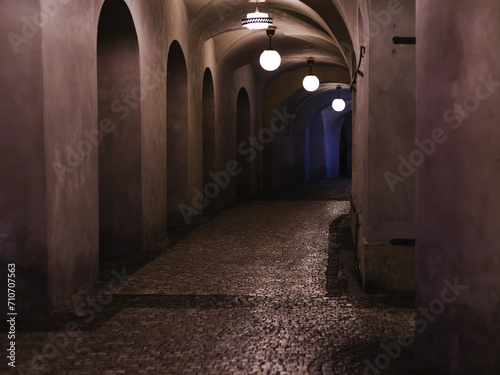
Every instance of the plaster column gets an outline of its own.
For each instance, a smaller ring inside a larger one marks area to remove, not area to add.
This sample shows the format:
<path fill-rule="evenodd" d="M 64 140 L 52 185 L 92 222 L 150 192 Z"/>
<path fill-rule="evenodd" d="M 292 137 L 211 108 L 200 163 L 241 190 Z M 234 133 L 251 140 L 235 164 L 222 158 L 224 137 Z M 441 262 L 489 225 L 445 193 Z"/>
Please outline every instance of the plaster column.
<path fill-rule="evenodd" d="M 2 62 L 0 70 L 0 115 L 0 168 L 1 172 L 0 185 L 0 278 L 2 284 L 2 302 L 0 309 L 2 316 L 6 316 L 7 308 L 6 298 L 7 294 L 7 265 L 14 262 L 16 271 L 16 311 L 20 314 L 44 314 L 48 309 L 47 293 L 47 225 L 46 184 L 43 107 L 42 31 L 27 18 L 40 13 L 40 3 L 34 0 L 13 3 L 5 1 L 0 2 L 0 22 L 5 33 L 0 42 L 0 58 Z"/>
<path fill-rule="evenodd" d="M 417 311 L 430 310 L 429 319 L 423 318 L 421 311 L 416 319 L 425 322 L 417 324 L 416 357 L 422 374 L 500 374 L 500 209 L 500 129 L 499 125 L 500 111 L 500 52 L 497 47 L 500 40 L 500 3 L 496 0 L 484 0 L 477 2 L 462 0 L 446 1 L 420 0 L 417 5 L 417 137 L 421 140 L 427 139 L 429 149 L 435 149 L 418 170 L 417 183 L 417 244 L 416 255 Z"/>
<path fill-rule="evenodd" d="M 393 240 L 414 240 L 415 214 L 415 170 L 400 175 L 402 159 L 408 159 L 415 148 L 415 67 L 415 45 L 395 44 L 392 39 L 397 36 L 415 36 L 415 1 L 393 2 L 378 0 L 371 2 L 368 16 L 369 28 L 365 27 L 366 49 L 367 58 L 362 61 L 361 70 L 365 73 L 364 77 L 358 77 L 356 88 L 357 101 L 356 108 L 357 123 L 355 127 L 355 178 L 361 180 L 354 184 L 355 206 L 360 224 L 358 248 L 364 290 L 371 292 L 414 292 L 414 247 L 410 241 L 399 241 L 396 247 Z"/>

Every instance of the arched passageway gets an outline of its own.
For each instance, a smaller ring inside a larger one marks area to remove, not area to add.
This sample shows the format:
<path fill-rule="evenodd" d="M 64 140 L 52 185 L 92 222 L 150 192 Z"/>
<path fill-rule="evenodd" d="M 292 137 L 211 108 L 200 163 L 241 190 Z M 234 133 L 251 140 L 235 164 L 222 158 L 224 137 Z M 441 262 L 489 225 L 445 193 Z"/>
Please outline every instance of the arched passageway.
<path fill-rule="evenodd" d="M 320 112 L 315 114 L 311 120 L 310 124 L 306 129 L 306 182 L 313 180 L 318 180 L 325 179 L 326 175 L 326 154 L 327 144 L 325 138 L 325 130 L 321 114 Z"/>
<path fill-rule="evenodd" d="M 99 202 L 100 248 L 101 254 L 121 254 L 141 249 L 142 240 L 142 190 L 141 167 L 141 103 L 142 99 L 140 77 L 139 48 L 135 27 L 130 11 L 124 1 L 108 0 L 103 5 L 99 21 L 97 48 L 98 86 L 99 137 L 102 142 L 99 147 Z"/>
<path fill-rule="evenodd" d="M 167 210 L 168 224 L 180 224 L 184 223 L 183 219 L 179 211 L 179 205 L 185 203 L 188 190 L 188 86 L 186 62 L 181 46 L 176 40 L 170 46 L 167 65 Z"/>
<path fill-rule="evenodd" d="M 215 135 L 215 106 L 214 87 L 212 74 L 209 68 L 207 68 L 204 73 L 203 86 L 203 164 L 203 187 L 207 186 L 212 181 L 211 172 L 215 172 L 216 154 Z M 204 213 L 209 215 L 214 212 L 215 208 L 214 200 L 210 199 L 207 205 L 204 209 Z"/>
<path fill-rule="evenodd" d="M 337 90 L 329 88 L 330 84 L 321 89 L 317 93 L 304 95 L 302 90 L 290 96 L 284 103 L 283 107 L 293 108 L 294 119 L 280 138 L 281 172 L 281 183 L 284 185 L 344 177 L 350 178 L 352 174 L 352 121 L 351 94 L 348 89 L 342 89 L 341 96 L 346 102 L 346 109 L 341 112 L 334 111 L 331 105 L 332 99 L 336 97 Z"/>
<path fill-rule="evenodd" d="M 248 160 L 248 155 L 241 151 L 240 144 L 248 143 L 248 139 L 251 135 L 251 122 L 250 101 L 246 89 L 241 88 L 238 95 L 237 102 L 236 131 L 237 136 L 236 140 L 237 144 L 237 155 L 236 159 L 241 170 L 237 177 L 237 195 L 240 197 L 248 195 L 251 193 L 251 166 Z"/>
<path fill-rule="evenodd" d="M 343 122 L 341 133 L 339 151 L 339 176 L 341 177 L 352 178 L 352 113 L 345 116 Z"/>
<path fill-rule="evenodd" d="M 325 131 L 324 145 L 326 158 L 326 179 L 333 179 L 341 177 L 351 177 L 352 163 L 352 111 L 348 109 L 340 113 L 334 111 L 330 105 L 322 111 L 323 124 Z"/>

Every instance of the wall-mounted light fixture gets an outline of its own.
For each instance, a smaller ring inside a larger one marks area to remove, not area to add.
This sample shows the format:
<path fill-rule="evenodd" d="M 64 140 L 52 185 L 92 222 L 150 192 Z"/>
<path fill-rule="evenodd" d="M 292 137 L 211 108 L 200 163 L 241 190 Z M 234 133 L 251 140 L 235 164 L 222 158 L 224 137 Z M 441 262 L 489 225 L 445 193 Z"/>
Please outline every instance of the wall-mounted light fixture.
<path fill-rule="evenodd" d="M 242 20 L 242 26 L 247 28 L 251 30 L 255 30 L 266 29 L 273 24 L 273 19 L 269 17 L 268 13 L 263 13 L 259 12 L 258 8 L 259 0 L 251 1 L 252 2 L 256 2 L 256 9 L 254 13 L 248 13 L 246 18 Z"/>
<path fill-rule="evenodd" d="M 346 104 L 344 100 L 340 97 L 341 87 L 342 86 L 337 86 L 338 93 L 338 97 L 332 101 L 332 108 L 337 112 L 341 112 L 346 108 Z"/>
<path fill-rule="evenodd" d="M 275 33 L 276 27 L 270 26 L 266 31 L 269 38 L 269 48 L 262 53 L 260 57 L 260 66 L 267 71 L 274 71 L 280 67 L 281 63 L 281 57 L 277 51 L 272 48 L 272 37 Z"/>
<path fill-rule="evenodd" d="M 307 60 L 307 61 L 310 67 L 310 74 L 305 77 L 303 81 L 303 85 L 304 89 L 310 92 L 312 92 L 316 91 L 319 87 L 320 83 L 319 79 L 312 73 L 312 67 L 314 63 L 314 60 L 315 59 L 311 58 Z"/>

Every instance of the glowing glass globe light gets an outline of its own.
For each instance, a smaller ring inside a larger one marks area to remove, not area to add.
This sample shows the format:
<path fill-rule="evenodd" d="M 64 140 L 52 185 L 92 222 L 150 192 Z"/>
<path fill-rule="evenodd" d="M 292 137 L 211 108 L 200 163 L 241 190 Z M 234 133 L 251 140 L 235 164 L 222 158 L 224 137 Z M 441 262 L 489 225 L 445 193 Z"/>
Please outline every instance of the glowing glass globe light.
<path fill-rule="evenodd" d="M 337 112 L 341 112 L 346 108 L 346 104 L 345 102 L 340 96 L 341 87 L 339 85 L 337 88 L 338 93 L 338 97 L 332 102 L 332 108 Z"/>
<path fill-rule="evenodd" d="M 335 111 L 337 112 L 341 112 L 345 109 L 346 105 L 345 101 L 342 99 L 337 98 L 332 102 L 332 106 Z"/>
<path fill-rule="evenodd" d="M 306 76 L 303 80 L 303 85 L 304 89 L 310 92 L 314 92 L 315 91 L 319 88 L 320 82 L 318 78 L 314 75 L 312 69 L 314 62 L 314 58 L 310 57 L 307 61 L 310 69 L 309 75 Z"/>
<path fill-rule="evenodd" d="M 281 63 L 281 57 L 277 51 L 268 49 L 263 52 L 260 57 L 260 63 L 261 67 L 267 71 L 274 71 L 280 67 Z"/>
<path fill-rule="evenodd" d="M 303 81 L 303 85 L 304 89 L 310 92 L 312 92 L 316 91 L 319 88 L 320 82 L 319 80 L 315 75 L 311 74 L 305 77 Z"/>

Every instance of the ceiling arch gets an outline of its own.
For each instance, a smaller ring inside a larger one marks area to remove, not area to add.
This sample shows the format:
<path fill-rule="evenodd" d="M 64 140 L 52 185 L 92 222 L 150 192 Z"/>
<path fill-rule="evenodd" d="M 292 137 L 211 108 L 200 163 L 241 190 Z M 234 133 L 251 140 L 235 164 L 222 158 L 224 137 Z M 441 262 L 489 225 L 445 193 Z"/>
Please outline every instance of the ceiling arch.
<path fill-rule="evenodd" d="M 311 94 L 303 90 L 299 90 L 293 94 L 283 103 L 282 108 L 287 108 L 287 113 L 293 114 L 297 115 L 290 124 L 291 128 L 303 129 L 309 126 L 311 120 L 315 114 L 323 112 L 326 108 L 331 107 L 332 100 L 337 97 L 336 84 L 323 84 L 317 91 Z M 352 97 L 349 89 L 345 88 L 341 90 L 341 98 L 346 101 L 346 108 L 343 112 L 339 112 L 338 115 L 341 116 L 352 110 Z"/>
<path fill-rule="evenodd" d="M 347 56 L 345 45 L 351 45 L 350 37 L 342 17 L 331 0 L 268 0 L 263 4 L 258 5 L 260 10 L 269 14 L 273 18 L 277 31 L 273 39 L 273 47 L 278 50 L 282 57 L 282 68 L 286 69 L 299 63 L 303 64 L 305 59 L 313 55 L 318 64 L 332 64 L 350 69 L 351 56 Z M 256 68 L 261 52 L 268 46 L 268 39 L 264 30 L 247 30 L 241 26 L 241 21 L 246 15 L 255 9 L 255 5 L 247 0 L 184 0 L 190 17 L 190 26 L 201 41 L 214 40 L 216 58 L 224 64 L 236 68 L 249 64 Z M 276 71 L 276 75 L 282 74 Z"/>

